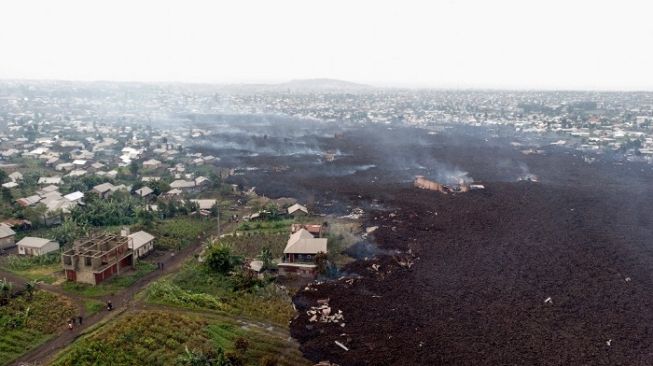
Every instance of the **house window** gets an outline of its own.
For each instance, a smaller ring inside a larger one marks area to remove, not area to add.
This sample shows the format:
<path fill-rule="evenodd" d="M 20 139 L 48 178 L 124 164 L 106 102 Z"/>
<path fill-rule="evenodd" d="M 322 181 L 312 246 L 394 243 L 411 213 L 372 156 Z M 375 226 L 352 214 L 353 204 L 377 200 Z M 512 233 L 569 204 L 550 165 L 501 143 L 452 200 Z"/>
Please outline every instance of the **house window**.
<path fill-rule="evenodd" d="M 90 257 L 85 257 L 85 265 L 87 266 L 91 266 L 92 262 Z"/>

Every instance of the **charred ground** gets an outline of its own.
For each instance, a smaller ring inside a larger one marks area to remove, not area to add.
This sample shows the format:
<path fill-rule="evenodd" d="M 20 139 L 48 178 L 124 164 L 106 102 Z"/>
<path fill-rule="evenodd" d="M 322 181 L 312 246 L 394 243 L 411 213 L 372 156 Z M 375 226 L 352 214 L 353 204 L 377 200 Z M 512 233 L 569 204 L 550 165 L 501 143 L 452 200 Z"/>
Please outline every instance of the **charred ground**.
<path fill-rule="evenodd" d="M 355 206 L 368 208 L 364 218 L 367 226 L 380 226 L 374 235 L 376 243 L 389 254 L 358 261 L 344 269 L 357 279 L 327 282 L 299 292 L 294 300 L 301 313 L 291 326 L 292 335 L 301 342 L 305 355 L 314 361 L 327 360 L 343 365 L 508 364 L 537 364 L 648 365 L 653 354 L 653 286 L 652 215 L 651 167 L 637 164 L 619 164 L 603 159 L 588 165 L 577 152 L 541 145 L 542 154 L 525 155 L 514 147 L 515 136 L 481 134 L 459 130 L 430 135 L 419 129 L 369 127 L 347 131 L 343 138 L 318 137 L 319 149 L 341 151 L 342 156 L 329 164 L 312 155 L 261 155 L 238 158 L 256 169 L 233 179 L 237 183 L 257 187 L 258 192 L 271 196 L 293 196 L 308 201 L 324 212 L 345 212 Z M 418 173 L 437 179 L 446 173 L 463 173 L 486 185 L 486 189 L 452 196 L 411 188 L 410 179 Z M 343 310 L 346 325 L 310 323 L 304 310 L 327 297 L 333 310 Z M 526 171 L 540 177 L 541 183 L 515 181 Z M 336 340 L 347 346 L 347 352 L 335 344 Z"/>

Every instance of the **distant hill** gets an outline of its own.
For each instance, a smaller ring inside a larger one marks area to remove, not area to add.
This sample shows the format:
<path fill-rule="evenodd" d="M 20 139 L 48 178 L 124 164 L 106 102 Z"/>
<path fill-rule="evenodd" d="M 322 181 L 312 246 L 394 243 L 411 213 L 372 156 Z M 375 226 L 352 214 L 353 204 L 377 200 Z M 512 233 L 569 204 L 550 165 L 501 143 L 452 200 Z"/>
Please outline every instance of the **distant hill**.
<path fill-rule="evenodd" d="M 371 88 L 371 86 L 342 80 L 323 78 L 318 78 L 314 79 L 302 79 L 292 80 L 288 82 L 278 84 L 274 85 L 279 88 L 283 88 L 303 90 L 358 90 Z"/>
<path fill-rule="evenodd" d="M 313 79 L 297 79 L 286 82 L 273 84 L 233 84 L 222 86 L 227 91 L 247 92 L 258 91 L 256 92 L 268 91 L 283 92 L 287 91 L 306 92 L 359 92 L 368 90 L 374 88 L 371 86 L 342 80 L 322 78 L 317 78 Z"/>

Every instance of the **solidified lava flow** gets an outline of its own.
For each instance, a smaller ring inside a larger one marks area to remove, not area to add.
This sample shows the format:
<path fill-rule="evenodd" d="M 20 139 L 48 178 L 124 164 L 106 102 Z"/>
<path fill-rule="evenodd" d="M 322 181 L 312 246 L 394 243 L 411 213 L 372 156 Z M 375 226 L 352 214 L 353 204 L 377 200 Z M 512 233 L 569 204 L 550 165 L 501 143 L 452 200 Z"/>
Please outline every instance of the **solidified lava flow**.
<path fill-rule="evenodd" d="M 269 196 L 298 196 L 323 210 L 351 208 L 372 201 L 384 209 L 366 209 L 364 226 L 378 226 L 372 237 L 385 254 L 348 265 L 343 272 L 358 276 L 316 284 L 298 292 L 294 299 L 300 315 L 291 322 L 291 333 L 301 344 L 305 356 L 314 361 L 326 360 L 344 365 L 653 365 L 653 195 L 651 167 L 602 161 L 587 165 L 571 151 L 549 149 L 542 155 L 522 155 L 503 141 L 487 142 L 469 135 L 424 137 L 418 130 L 375 132 L 373 128 L 347 132 L 344 139 L 324 143 L 323 148 L 338 149 L 348 155 L 331 163 L 330 169 L 368 164 L 375 167 L 345 175 L 329 175 L 324 163 L 313 163 L 303 159 L 257 157 L 257 165 L 264 168 L 237 181 L 254 187 Z M 437 169 L 457 168 L 484 185 L 485 189 L 450 195 L 413 188 L 410 179 L 418 174 L 437 179 Z M 344 321 L 337 323 L 310 322 L 306 311 L 326 298 L 333 311 L 342 310 Z M 516 181 L 525 164 L 540 178 L 540 182 Z M 284 171 L 265 170 L 265 165 L 287 165 Z M 377 132 L 389 135 L 382 145 L 375 136 Z M 407 135 L 420 143 L 404 143 Z"/>

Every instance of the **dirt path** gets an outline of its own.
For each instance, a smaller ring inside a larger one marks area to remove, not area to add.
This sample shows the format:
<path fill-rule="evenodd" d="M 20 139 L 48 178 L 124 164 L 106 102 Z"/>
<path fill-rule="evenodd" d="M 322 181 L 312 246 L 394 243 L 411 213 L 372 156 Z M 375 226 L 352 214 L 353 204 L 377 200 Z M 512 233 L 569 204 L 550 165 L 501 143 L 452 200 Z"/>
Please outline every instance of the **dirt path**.
<path fill-rule="evenodd" d="M 186 259 L 201 251 L 202 244 L 206 238 L 201 236 L 197 241 L 178 252 L 166 253 L 164 257 L 157 258 L 157 262 L 164 262 L 164 269 L 151 272 L 142 277 L 129 287 L 111 296 L 102 297 L 106 300 L 110 300 L 114 306 L 114 310 L 110 312 L 105 310 L 94 314 L 87 318 L 84 313 L 83 301 L 87 298 L 64 291 L 58 287 L 46 284 L 38 285 L 43 289 L 64 295 L 72 299 L 77 305 L 83 318 L 83 325 L 76 324 L 75 328 L 71 331 L 66 330 L 49 341 L 26 353 L 16 361 L 13 365 L 40 365 L 45 363 L 60 350 L 70 344 L 85 333 L 88 329 L 101 322 L 109 320 L 124 312 L 134 305 L 134 295 L 143 289 L 150 283 L 165 275 L 176 271 L 182 266 Z M 26 280 L 12 274 L 11 276 L 6 276 L 8 280 L 17 283 L 26 283 Z M 224 225 L 223 231 L 230 229 L 228 225 Z M 4 276 L 5 272 L 0 270 L 0 277 Z"/>

